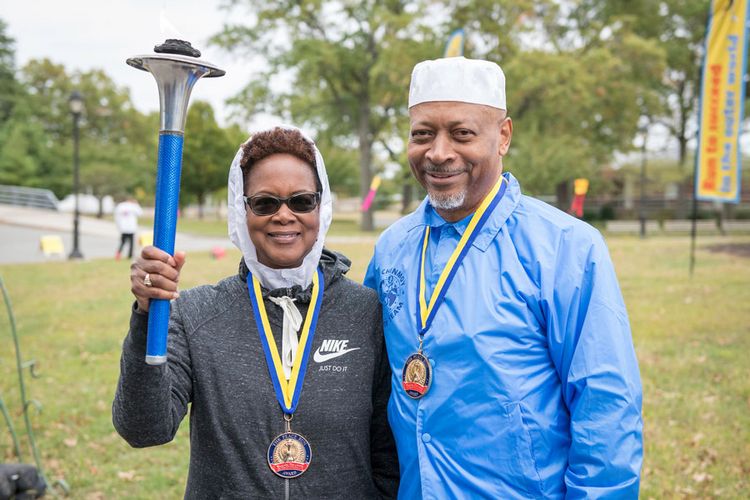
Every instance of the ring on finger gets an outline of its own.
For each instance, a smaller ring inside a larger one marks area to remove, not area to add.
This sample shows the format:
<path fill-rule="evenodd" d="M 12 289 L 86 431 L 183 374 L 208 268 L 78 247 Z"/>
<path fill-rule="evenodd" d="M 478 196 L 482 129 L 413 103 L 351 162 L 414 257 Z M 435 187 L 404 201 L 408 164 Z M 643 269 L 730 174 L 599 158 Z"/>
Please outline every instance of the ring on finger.
<path fill-rule="evenodd" d="M 150 287 L 153 285 L 149 273 L 146 273 L 143 280 L 144 285 Z"/>

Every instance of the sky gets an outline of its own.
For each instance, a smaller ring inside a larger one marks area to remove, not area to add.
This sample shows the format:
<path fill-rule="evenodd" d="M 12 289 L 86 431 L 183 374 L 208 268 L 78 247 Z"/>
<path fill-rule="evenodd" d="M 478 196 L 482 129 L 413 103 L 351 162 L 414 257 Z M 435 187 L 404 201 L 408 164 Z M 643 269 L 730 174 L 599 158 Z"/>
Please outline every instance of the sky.
<path fill-rule="evenodd" d="M 247 58 L 243 60 L 217 47 L 208 45 L 208 39 L 221 30 L 224 23 L 231 18 L 229 13 L 218 8 L 222 0 L 117 0 L 113 1 L 91 0 L 0 0 L 0 16 L 8 26 L 8 34 L 15 39 L 16 66 L 20 68 L 31 59 L 47 58 L 66 67 L 66 71 L 102 69 L 120 86 L 129 87 L 134 105 L 142 112 L 159 110 L 158 91 L 154 78 L 147 73 L 130 67 L 125 62 L 128 57 L 152 53 L 153 47 L 166 39 L 176 37 L 170 26 L 202 52 L 202 59 L 227 71 L 226 77 L 199 80 L 192 91 L 191 102 L 197 99 L 209 101 L 213 105 L 220 125 L 229 124 L 229 111 L 223 102 L 240 91 L 248 79 L 251 71 Z M 262 116 L 258 121 L 271 123 L 274 119 Z M 168 23 L 161 23 L 162 12 Z"/>

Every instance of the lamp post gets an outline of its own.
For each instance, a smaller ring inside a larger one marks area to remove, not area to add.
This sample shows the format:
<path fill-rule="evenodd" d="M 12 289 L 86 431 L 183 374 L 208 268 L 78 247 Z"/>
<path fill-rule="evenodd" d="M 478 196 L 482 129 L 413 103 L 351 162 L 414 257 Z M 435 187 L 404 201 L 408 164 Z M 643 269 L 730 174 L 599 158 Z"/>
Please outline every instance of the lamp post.
<path fill-rule="evenodd" d="M 640 228 L 640 238 L 646 238 L 646 214 L 645 207 L 646 183 L 647 179 L 646 174 L 646 168 L 647 160 L 646 145 L 648 134 L 648 122 L 642 127 L 641 131 L 643 135 L 643 142 L 641 148 L 640 188 L 639 212 Z"/>
<path fill-rule="evenodd" d="M 79 249 L 79 199 L 78 195 L 79 191 L 79 122 L 83 109 L 83 102 L 82 95 L 77 91 L 73 91 L 69 99 L 69 106 L 73 119 L 73 144 L 74 150 L 73 154 L 74 168 L 74 174 L 73 187 L 75 199 L 74 210 L 73 243 L 73 248 L 69 256 L 70 260 L 84 258 Z"/>

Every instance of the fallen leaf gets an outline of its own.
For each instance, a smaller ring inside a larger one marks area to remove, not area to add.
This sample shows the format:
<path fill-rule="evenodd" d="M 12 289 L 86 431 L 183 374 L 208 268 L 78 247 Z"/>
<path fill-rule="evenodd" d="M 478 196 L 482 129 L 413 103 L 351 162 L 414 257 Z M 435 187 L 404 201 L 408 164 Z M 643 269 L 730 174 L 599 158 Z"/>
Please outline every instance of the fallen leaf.
<path fill-rule="evenodd" d="M 77 439 L 75 438 L 66 438 L 68 439 L 64 439 L 63 442 L 66 446 L 71 447 L 71 448 L 76 446 L 77 444 Z"/>
<path fill-rule="evenodd" d="M 705 472 L 697 472 L 699 473 L 695 473 L 692 477 L 693 480 L 698 483 L 709 482 L 713 479 L 711 474 L 709 474 Z"/>
<path fill-rule="evenodd" d="M 117 474 L 118 478 L 124 480 L 128 481 L 132 481 L 134 480 L 136 475 L 135 471 L 119 471 Z"/>

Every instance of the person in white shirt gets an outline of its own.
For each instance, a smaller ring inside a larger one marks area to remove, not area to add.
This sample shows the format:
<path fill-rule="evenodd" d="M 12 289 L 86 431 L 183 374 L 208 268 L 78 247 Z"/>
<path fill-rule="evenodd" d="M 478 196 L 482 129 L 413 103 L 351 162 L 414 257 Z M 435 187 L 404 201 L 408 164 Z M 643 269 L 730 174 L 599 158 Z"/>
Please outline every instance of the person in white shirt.
<path fill-rule="evenodd" d="M 114 218 L 117 228 L 121 235 L 119 248 L 116 253 L 116 259 L 120 260 L 124 246 L 128 242 L 128 258 L 132 260 L 134 243 L 134 235 L 138 228 L 138 217 L 142 214 L 142 210 L 135 198 L 130 197 L 117 205 L 114 212 Z"/>

